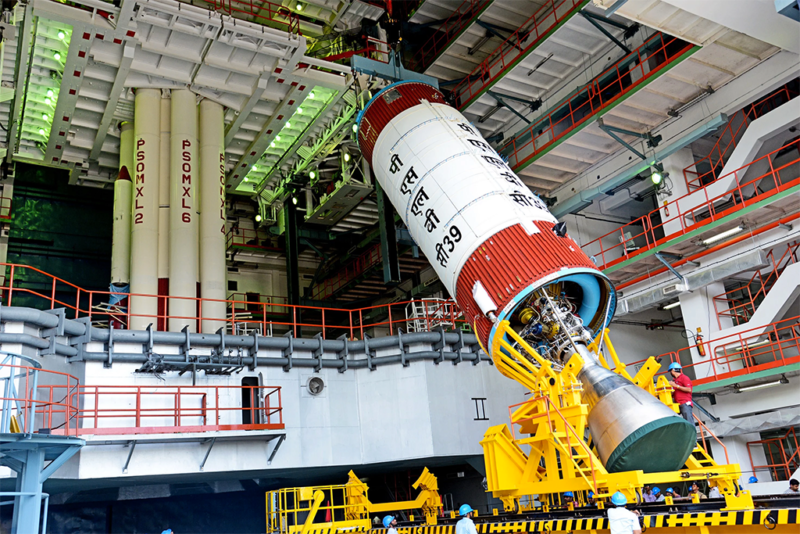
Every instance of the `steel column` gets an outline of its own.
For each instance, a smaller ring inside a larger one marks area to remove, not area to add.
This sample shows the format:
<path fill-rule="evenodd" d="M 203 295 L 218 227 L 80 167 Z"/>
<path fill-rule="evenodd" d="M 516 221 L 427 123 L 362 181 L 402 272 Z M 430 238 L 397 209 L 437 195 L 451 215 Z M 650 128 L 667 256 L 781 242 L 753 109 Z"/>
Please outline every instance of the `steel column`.
<path fill-rule="evenodd" d="M 19 453 L 22 457 L 22 470 L 17 473 L 16 484 L 16 493 L 25 493 L 15 497 L 14 510 L 12 520 L 12 534 L 38 534 L 41 517 L 42 484 L 39 479 L 43 468 L 45 451 L 41 447 Z"/>
<path fill-rule="evenodd" d="M 379 216 L 379 221 L 381 245 L 381 251 L 383 270 L 383 279 L 385 284 L 398 284 L 401 280 L 395 223 L 394 216 L 394 209 L 388 197 L 381 187 L 379 183 L 375 183 Z"/>

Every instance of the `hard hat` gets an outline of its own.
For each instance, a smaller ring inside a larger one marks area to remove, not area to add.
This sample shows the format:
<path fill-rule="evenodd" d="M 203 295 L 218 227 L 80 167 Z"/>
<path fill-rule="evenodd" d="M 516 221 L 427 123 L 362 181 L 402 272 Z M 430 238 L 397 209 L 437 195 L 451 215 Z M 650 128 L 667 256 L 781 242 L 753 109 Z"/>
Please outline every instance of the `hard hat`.
<path fill-rule="evenodd" d="M 574 496 L 573 492 L 569 491 L 568 491 L 563 494 L 565 498 L 566 497 L 569 497 L 574 498 Z"/>
<path fill-rule="evenodd" d="M 383 518 L 383 524 L 385 528 L 389 528 L 392 522 L 395 518 L 394 516 L 388 515 Z"/>
<path fill-rule="evenodd" d="M 616 506 L 624 506 L 628 502 L 626 496 L 620 492 L 618 491 L 613 494 L 611 498 L 611 502 Z"/>
<path fill-rule="evenodd" d="M 673 492 L 673 488 L 669 487 L 671 488 L 667 488 L 666 491 L 667 493 L 671 493 Z"/>
<path fill-rule="evenodd" d="M 653 495 L 654 494 L 660 493 L 660 488 L 656 487 L 653 487 L 651 491 L 652 491 Z"/>
<path fill-rule="evenodd" d="M 757 477 L 753 476 L 752 476 L 750 477 L 749 478 L 748 483 L 757 483 L 758 481 Z"/>
<path fill-rule="evenodd" d="M 465 503 L 460 506 L 459 511 L 459 515 L 461 516 L 465 516 L 469 513 L 474 511 L 472 507 L 468 504 Z"/>
<path fill-rule="evenodd" d="M 163 533 L 160 534 L 173 534 L 173 533 L 172 529 L 167 529 L 161 532 Z"/>
<path fill-rule="evenodd" d="M 674 369 L 682 369 L 682 368 L 681 364 L 677 362 L 674 362 L 669 365 L 668 370 L 670 371 Z"/>
<path fill-rule="evenodd" d="M 589 491 L 588 494 L 588 498 L 594 498 L 594 493 L 593 491 Z"/>

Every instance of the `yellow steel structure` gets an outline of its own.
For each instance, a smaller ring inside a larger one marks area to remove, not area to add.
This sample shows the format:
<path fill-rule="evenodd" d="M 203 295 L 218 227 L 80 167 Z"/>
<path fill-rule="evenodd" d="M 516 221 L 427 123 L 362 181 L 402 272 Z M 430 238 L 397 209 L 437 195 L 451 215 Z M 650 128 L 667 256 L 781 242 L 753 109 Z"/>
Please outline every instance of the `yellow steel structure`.
<path fill-rule="evenodd" d="M 369 530 L 371 526 L 370 514 L 412 509 L 422 510 L 427 525 L 436 525 L 438 516 L 442 509 L 442 502 L 438 490 L 437 479 L 426 467 L 412 487 L 421 491 L 415 500 L 380 504 L 372 503 L 368 497 L 368 486 L 351 471 L 347 484 L 323 486 L 288 488 L 267 492 L 266 497 L 267 519 L 267 534 L 334 534 L 338 532 L 355 532 Z"/>
<path fill-rule="evenodd" d="M 527 509 L 524 503 L 529 496 L 538 495 L 545 508 L 557 504 L 562 492 L 594 492 L 596 500 L 606 498 L 619 490 L 632 502 L 637 502 L 639 493 L 644 485 L 659 485 L 682 481 L 707 480 L 710 486 L 716 486 L 727 501 L 725 510 L 751 510 L 754 506 L 750 492 L 738 490 L 737 480 L 742 472 L 738 464 L 718 465 L 709 455 L 706 447 L 696 446 L 682 470 L 673 472 L 647 473 L 640 471 L 609 473 L 600 461 L 590 441 L 586 441 L 589 406 L 582 402 L 582 386 L 577 377 L 585 361 L 575 352 L 558 373 L 551 361 L 542 357 L 505 322 L 498 325 L 491 346 L 495 348 L 492 358 L 498 370 L 504 375 L 520 383 L 532 392 L 530 400 L 510 407 L 511 426 L 500 425 L 489 428 L 481 442 L 484 452 L 488 490 L 503 502 L 506 511 Z M 631 376 L 619 359 L 606 330 L 601 333 L 603 346 L 612 366 L 598 349 L 600 335 L 589 348 L 606 368 L 623 376 L 655 396 L 677 413 L 679 408 L 672 400 L 672 389 L 664 376 L 652 381 L 661 366 L 653 357 L 649 358 L 635 376 Z M 579 503 L 583 501 L 583 494 L 576 493 Z"/>

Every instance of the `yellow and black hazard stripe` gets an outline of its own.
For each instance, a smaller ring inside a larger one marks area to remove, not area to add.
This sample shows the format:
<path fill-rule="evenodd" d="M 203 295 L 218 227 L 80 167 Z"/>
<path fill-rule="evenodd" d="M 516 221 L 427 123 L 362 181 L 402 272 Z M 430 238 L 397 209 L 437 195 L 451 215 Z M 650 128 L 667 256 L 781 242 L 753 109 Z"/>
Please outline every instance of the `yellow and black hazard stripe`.
<path fill-rule="evenodd" d="M 710 526 L 761 525 L 765 524 L 784 525 L 798 524 L 798 509 L 775 509 L 769 510 L 703 512 L 649 515 L 643 517 L 644 526 L 650 528 Z M 482 522 L 475 524 L 479 534 L 503 534 L 565 532 L 609 528 L 607 517 L 580 518 L 507 522 Z M 455 534 L 455 524 L 436 526 L 404 527 L 398 529 L 398 534 Z"/>

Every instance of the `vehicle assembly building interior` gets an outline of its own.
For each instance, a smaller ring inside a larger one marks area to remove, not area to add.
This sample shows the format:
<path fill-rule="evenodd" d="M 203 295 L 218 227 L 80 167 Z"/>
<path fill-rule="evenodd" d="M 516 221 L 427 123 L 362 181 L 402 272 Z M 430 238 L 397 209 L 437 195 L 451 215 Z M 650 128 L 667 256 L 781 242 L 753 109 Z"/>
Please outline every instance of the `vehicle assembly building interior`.
<path fill-rule="evenodd" d="M 0 534 L 152 534 L 229 533 L 300 534 L 492 534 L 534 532 L 592 534 L 800 533 L 800 1 L 779 0 L 2 0 L 0 33 Z"/>

